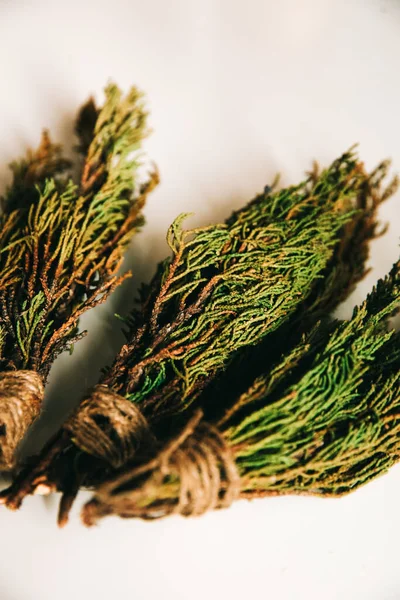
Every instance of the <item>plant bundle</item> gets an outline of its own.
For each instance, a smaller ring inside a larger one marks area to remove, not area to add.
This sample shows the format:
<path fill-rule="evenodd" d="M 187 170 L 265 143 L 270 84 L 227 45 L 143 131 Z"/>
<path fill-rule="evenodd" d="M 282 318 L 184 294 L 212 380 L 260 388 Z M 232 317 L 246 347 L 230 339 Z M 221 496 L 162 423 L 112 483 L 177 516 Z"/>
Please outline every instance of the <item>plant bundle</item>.
<path fill-rule="evenodd" d="M 139 446 L 141 455 L 155 451 L 155 437 L 162 439 L 192 414 L 204 393 L 246 349 L 269 339 L 284 327 L 294 328 L 336 305 L 364 274 L 368 242 L 376 233 L 376 211 L 379 204 L 393 191 L 395 182 L 385 188 L 381 184 L 388 166 L 384 162 L 372 174 L 367 174 L 353 152 L 348 152 L 321 173 L 314 170 L 302 184 L 278 191 L 269 188 L 222 224 L 186 231 L 182 230 L 182 215 L 172 224 L 167 237 L 173 255 L 161 264 L 150 284 L 142 288 L 139 306 L 131 313 L 126 343 L 110 368 L 34 464 L 18 477 L 11 488 L 3 494 L 3 501 L 11 508 L 17 508 L 25 495 L 39 488 L 46 491 L 57 489 L 64 492 L 59 519 L 62 524 L 79 487 L 94 485 L 134 458 Z M 272 358 L 276 357 L 275 343 L 270 342 L 261 351 Z"/>
<path fill-rule="evenodd" d="M 86 311 L 104 301 L 110 293 L 127 275 L 117 276 L 123 253 L 133 233 L 142 223 L 141 211 L 147 194 L 156 182 L 156 175 L 141 187 L 137 181 L 138 153 L 143 137 L 147 134 L 145 113 L 140 93 L 134 88 L 124 97 L 115 85 L 109 85 L 105 91 L 106 99 L 103 107 L 99 110 L 91 99 L 80 111 L 76 125 L 81 158 L 79 181 L 75 184 L 71 176 L 70 163 L 63 158 L 60 147 L 52 144 L 48 134 L 44 133 L 38 150 L 12 166 L 13 180 L 2 201 L 3 212 L 0 217 L 0 470 L 9 470 L 14 467 L 16 449 L 28 428 L 39 413 L 43 398 L 43 388 L 52 363 L 61 352 L 72 347 L 84 334 L 78 332 L 78 319 Z"/>
<path fill-rule="evenodd" d="M 388 318 L 400 309 L 400 260 L 386 278 L 380 282 L 360 307 L 356 308 L 350 321 L 320 324 L 280 357 L 273 368 L 257 378 L 245 392 L 237 397 L 221 419 L 207 420 L 200 412 L 192 418 L 179 434 L 147 462 L 126 470 L 98 488 L 94 497 L 83 509 L 83 521 L 88 525 L 109 514 L 146 519 L 154 519 L 173 514 L 188 516 L 202 514 L 208 510 L 228 506 L 236 499 L 291 494 L 307 494 L 319 496 L 337 497 L 352 491 L 388 470 L 400 457 L 400 335 L 388 326 Z"/>

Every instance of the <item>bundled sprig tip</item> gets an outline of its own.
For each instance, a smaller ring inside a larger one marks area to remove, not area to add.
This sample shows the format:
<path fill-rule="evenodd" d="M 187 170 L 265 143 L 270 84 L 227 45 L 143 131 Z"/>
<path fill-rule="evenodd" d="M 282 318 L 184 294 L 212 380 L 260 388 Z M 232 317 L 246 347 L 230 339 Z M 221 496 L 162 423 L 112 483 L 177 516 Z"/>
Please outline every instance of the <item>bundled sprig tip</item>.
<path fill-rule="evenodd" d="M 105 104 L 99 109 L 91 99 L 79 113 L 76 128 L 81 156 L 79 177 L 76 182 L 72 179 L 70 162 L 64 158 L 60 147 L 52 143 L 46 131 L 37 151 L 28 153 L 27 158 L 12 165 L 13 180 L 2 201 L 2 213 L 0 217 L 0 470 L 10 470 L 15 464 L 16 450 L 25 432 L 39 413 L 43 397 L 43 387 L 54 359 L 83 336 L 78 330 L 78 318 L 86 311 L 104 301 L 115 287 L 127 276 L 117 276 L 123 253 L 132 235 L 142 224 L 142 210 L 146 196 L 157 181 L 157 173 L 140 186 L 137 174 L 140 162 L 138 153 L 142 140 L 147 134 L 146 115 L 140 93 L 134 87 L 126 96 L 112 83 L 105 90 Z"/>
<path fill-rule="evenodd" d="M 228 403 L 223 394 L 213 395 L 210 391 L 253 347 L 256 359 L 273 366 L 288 346 L 279 349 L 289 332 L 301 334 L 302 328 L 312 328 L 323 313 L 330 310 L 349 293 L 364 274 L 369 241 L 378 234 L 376 216 L 377 207 L 394 191 L 396 181 L 383 185 L 388 166 L 385 162 L 369 174 L 351 150 L 321 172 L 314 170 L 300 185 L 280 190 L 269 188 L 222 224 L 186 231 L 182 229 L 182 216 L 170 227 L 167 238 L 173 255 L 160 264 L 152 281 L 142 288 L 138 305 L 132 313 L 126 333 L 127 341 L 111 367 L 35 463 L 20 476 L 3 498 L 10 507 L 17 508 L 26 494 L 34 491 L 40 486 L 64 491 L 59 522 L 64 523 L 71 503 L 79 487 L 99 486 L 117 470 L 156 457 L 161 444 L 185 428 L 198 407 L 214 405 L 220 412 Z M 117 504 L 114 511 L 123 514 Z"/>

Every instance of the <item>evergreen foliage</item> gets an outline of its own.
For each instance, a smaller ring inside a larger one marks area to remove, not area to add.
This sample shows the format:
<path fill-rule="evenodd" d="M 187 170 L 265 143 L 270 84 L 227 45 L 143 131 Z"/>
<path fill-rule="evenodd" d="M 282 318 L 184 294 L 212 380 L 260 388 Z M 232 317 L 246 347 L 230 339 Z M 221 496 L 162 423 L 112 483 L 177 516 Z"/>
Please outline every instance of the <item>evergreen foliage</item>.
<path fill-rule="evenodd" d="M 78 319 L 86 311 L 103 301 L 121 280 L 116 274 L 124 251 L 133 233 L 142 223 L 141 212 L 146 194 L 156 181 L 156 175 L 140 189 L 135 174 L 139 165 L 137 151 L 146 132 L 146 116 L 140 95 L 134 87 L 125 98 L 114 84 L 106 88 L 106 100 L 102 109 L 97 109 L 92 100 L 81 110 L 76 127 L 83 157 L 79 182 L 74 184 L 69 173 L 69 163 L 62 157 L 60 148 L 52 143 L 45 132 L 39 149 L 20 162 L 12 165 L 13 181 L 2 201 L 3 211 L 0 222 L 0 369 L 4 371 L 20 369 L 33 369 L 46 378 L 52 362 L 59 353 L 68 348 L 82 335 L 78 333 Z"/>
<path fill-rule="evenodd" d="M 48 133 L 44 132 L 39 148 L 22 160 L 11 165 L 13 176 L 11 184 L 1 200 L 0 235 L 0 469 L 8 470 L 14 466 L 16 448 L 39 411 L 43 396 L 43 387 L 54 359 L 64 350 L 70 349 L 85 334 L 78 331 L 78 320 L 83 313 L 105 301 L 108 296 L 129 274 L 118 276 L 123 254 L 133 234 L 143 224 L 142 210 L 147 194 L 156 185 L 158 177 L 156 172 L 143 184 L 139 184 L 140 149 L 143 138 L 147 135 L 146 115 L 140 93 L 134 88 L 124 97 L 116 85 L 110 84 L 105 91 L 105 104 L 99 109 L 91 99 L 79 113 L 76 125 L 80 157 L 77 181 L 72 178 L 72 164 L 63 157 L 60 146 L 53 144 Z"/>
<path fill-rule="evenodd" d="M 256 379 L 246 392 L 239 396 L 222 419 L 206 426 L 200 420 L 167 451 L 163 449 L 148 463 L 127 471 L 99 487 L 96 496 L 84 509 L 83 516 L 86 523 L 91 524 L 100 516 L 119 514 L 124 517 L 157 518 L 176 513 L 188 516 L 213 508 L 220 508 L 230 484 L 227 471 L 230 464 L 217 449 L 216 439 L 234 462 L 239 481 L 237 497 L 249 498 L 285 494 L 307 494 L 336 497 L 352 491 L 386 471 L 398 461 L 400 453 L 400 334 L 389 327 L 389 320 L 400 308 L 400 260 L 385 279 L 380 281 L 361 306 L 356 308 L 350 321 L 320 324 L 289 351 L 282 355 L 273 368 Z M 217 482 L 218 488 L 209 503 L 203 504 Z"/>
<path fill-rule="evenodd" d="M 246 347 L 254 346 L 289 322 L 313 315 L 314 320 L 322 311 L 330 310 L 353 289 L 355 283 L 364 275 L 367 243 L 376 233 L 376 208 L 393 191 L 396 181 L 383 188 L 382 182 L 388 168 L 384 162 L 371 174 L 366 173 L 354 153 L 349 151 L 320 173 L 315 170 L 299 185 L 276 191 L 268 188 L 245 207 L 235 213 L 223 224 L 184 231 L 181 226 L 185 215 L 180 216 L 169 229 L 167 239 L 173 255 L 161 263 L 151 283 L 141 289 L 141 304 L 132 314 L 126 344 L 102 382 L 137 404 L 152 422 L 186 409 L 195 402 L 203 391 Z"/>

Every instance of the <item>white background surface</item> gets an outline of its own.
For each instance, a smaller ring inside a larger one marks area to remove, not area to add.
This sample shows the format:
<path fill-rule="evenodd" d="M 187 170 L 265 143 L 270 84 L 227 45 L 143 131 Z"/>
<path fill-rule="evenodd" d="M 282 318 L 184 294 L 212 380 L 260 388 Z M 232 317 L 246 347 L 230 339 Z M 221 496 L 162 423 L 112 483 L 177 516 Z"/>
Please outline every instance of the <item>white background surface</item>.
<path fill-rule="evenodd" d="M 6 164 L 38 141 L 41 128 L 46 125 L 57 139 L 71 145 L 74 112 L 90 93 L 99 94 L 110 77 L 125 88 L 135 82 L 148 93 L 153 133 L 146 149 L 159 166 L 163 182 L 146 207 L 148 225 L 133 243 L 128 260 L 138 280 L 151 276 L 154 265 L 166 252 L 164 237 L 167 224 L 181 211 L 196 211 L 192 224 L 219 220 L 263 188 L 280 170 L 283 183 L 295 183 L 316 157 L 324 165 L 356 141 L 369 168 L 388 155 L 400 172 L 400 128 L 399 117 L 400 1 L 394 0 L 190 0 L 36 1 L 0 0 L 0 184 L 3 190 L 7 180 Z M 55 527 L 56 499 L 29 498 L 20 514 L 0 510 L 0 600 L 140 599 L 186 600 L 264 598 L 279 600 L 395 600 L 400 598 L 399 522 L 400 468 L 341 501 L 289 498 L 236 504 L 232 509 L 195 520 L 174 519 L 153 523 L 107 519 L 90 531 L 80 526 L 76 507 L 70 526 L 61 532 Z M 39 445 L 48 430 L 96 379 L 98 368 L 112 359 L 121 341 L 112 312 L 127 310 L 134 288 L 132 281 L 106 306 L 84 320 L 90 335 L 77 346 L 73 356 L 61 357 L 52 373 L 44 422 L 38 426 L 31 445 Z M 399 230 L 399 195 L 382 208 L 382 219 L 391 221 L 390 233 L 373 244 L 373 271 L 351 299 L 357 302 L 397 257 Z"/>

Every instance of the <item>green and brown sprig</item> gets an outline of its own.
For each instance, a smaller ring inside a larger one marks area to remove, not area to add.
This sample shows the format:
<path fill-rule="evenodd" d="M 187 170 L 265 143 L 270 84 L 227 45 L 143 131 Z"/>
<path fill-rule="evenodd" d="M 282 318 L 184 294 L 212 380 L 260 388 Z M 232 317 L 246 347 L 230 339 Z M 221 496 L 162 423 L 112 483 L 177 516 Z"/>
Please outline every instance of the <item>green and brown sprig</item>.
<path fill-rule="evenodd" d="M 63 351 L 72 347 L 84 334 L 78 332 L 78 320 L 83 313 L 101 303 L 125 277 L 117 275 L 124 251 L 132 235 L 142 224 L 142 210 L 146 196 L 157 181 L 157 173 L 141 185 L 138 178 L 139 154 L 142 140 L 147 134 L 146 116 L 141 95 L 134 87 L 126 96 L 113 83 L 105 89 L 105 104 L 99 109 L 91 99 L 80 112 L 76 124 L 80 155 L 78 179 L 74 181 L 71 175 L 71 163 L 63 157 L 60 147 L 51 142 L 48 133 L 44 133 L 38 151 L 28 153 L 27 158 L 12 165 L 13 180 L 1 203 L 0 234 L 0 470 L 9 470 L 14 466 L 16 449 L 26 431 L 39 413 L 43 397 L 43 387 L 54 359 Z"/>

